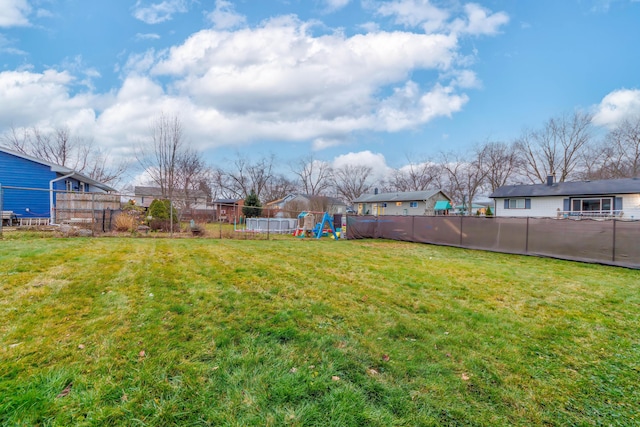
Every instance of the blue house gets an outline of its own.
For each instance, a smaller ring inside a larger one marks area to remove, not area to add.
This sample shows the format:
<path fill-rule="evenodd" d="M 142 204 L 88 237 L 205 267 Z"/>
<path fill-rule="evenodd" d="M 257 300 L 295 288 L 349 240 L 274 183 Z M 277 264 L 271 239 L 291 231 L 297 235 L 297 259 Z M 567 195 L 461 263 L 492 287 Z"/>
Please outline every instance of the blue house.
<path fill-rule="evenodd" d="M 104 193 L 117 191 L 114 188 L 85 176 L 69 168 L 38 159 L 0 146 L 0 184 L 2 188 L 2 210 L 14 212 L 18 218 L 48 218 L 55 223 L 55 191 L 92 192 Z"/>

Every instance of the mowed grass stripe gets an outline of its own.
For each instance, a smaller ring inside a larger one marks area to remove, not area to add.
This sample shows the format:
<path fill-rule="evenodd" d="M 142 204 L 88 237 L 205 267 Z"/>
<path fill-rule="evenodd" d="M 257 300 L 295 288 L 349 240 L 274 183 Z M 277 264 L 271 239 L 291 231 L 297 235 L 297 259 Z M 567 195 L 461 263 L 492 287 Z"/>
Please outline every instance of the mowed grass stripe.
<path fill-rule="evenodd" d="M 183 239 L 47 239 L 28 237 L 0 241 L 0 425 L 305 425 L 632 425 L 637 422 L 639 345 L 640 272 L 618 268 L 398 242 L 279 239 L 274 241 Z M 56 397 L 71 383 L 68 395 Z"/>

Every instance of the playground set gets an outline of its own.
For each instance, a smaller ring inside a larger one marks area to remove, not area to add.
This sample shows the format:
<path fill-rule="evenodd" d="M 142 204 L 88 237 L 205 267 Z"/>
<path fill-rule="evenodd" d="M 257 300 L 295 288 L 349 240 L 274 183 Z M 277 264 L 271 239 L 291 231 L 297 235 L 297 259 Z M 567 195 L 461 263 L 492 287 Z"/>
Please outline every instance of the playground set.
<path fill-rule="evenodd" d="M 334 240 L 338 240 L 343 233 L 342 226 L 342 215 L 336 215 L 333 217 L 327 212 L 313 212 L 303 211 L 298 216 L 298 225 L 293 234 L 298 238 L 313 237 L 318 239 L 324 236 L 329 236 L 330 232 Z M 316 223 L 316 216 L 321 216 L 321 221 Z M 339 223 L 339 227 L 335 225 Z"/>

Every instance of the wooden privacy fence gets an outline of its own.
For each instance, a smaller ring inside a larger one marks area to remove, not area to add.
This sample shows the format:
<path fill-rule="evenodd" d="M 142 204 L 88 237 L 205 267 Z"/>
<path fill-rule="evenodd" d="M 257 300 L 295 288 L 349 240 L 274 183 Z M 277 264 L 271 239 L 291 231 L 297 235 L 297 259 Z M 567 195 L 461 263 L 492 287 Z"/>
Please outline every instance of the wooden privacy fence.
<path fill-rule="evenodd" d="M 444 245 L 507 253 L 550 257 L 562 259 L 619 266 L 640 269 L 640 221 L 613 219 L 609 220 L 537 218 L 511 218 L 456 216 L 347 216 L 347 237 L 351 239 L 378 238 Z"/>
<path fill-rule="evenodd" d="M 90 229 L 95 232 L 108 232 L 113 230 L 115 218 L 121 211 L 121 196 L 116 194 L 94 193 L 56 193 L 55 220 L 57 224 L 68 224 Z"/>

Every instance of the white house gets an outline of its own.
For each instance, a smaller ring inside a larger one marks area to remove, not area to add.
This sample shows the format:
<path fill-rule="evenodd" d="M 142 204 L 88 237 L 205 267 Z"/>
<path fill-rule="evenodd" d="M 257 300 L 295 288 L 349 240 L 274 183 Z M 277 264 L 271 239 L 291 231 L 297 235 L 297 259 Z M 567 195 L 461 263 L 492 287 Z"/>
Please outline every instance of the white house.
<path fill-rule="evenodd" d="M 635 178 L 556 183 L 550 175 L 545 184 L 523 185 L 512 185 L 499 187 L 490 196 L 495 201 L 495 215 L 505 217 L 533 217 L 578 218 L 588 217 L 595 218 L 617 218 L 640 219 L 640 178 Z"/>
<path fill-rule="evenodd" d="M 440 190 L 427 190 L 423 191 L 381 193 L 367 194 L 361 196 L 353 201 L 357 208 L 357 214 L 362 215 L 432 215 L 447 214 L 452 210 L 451 199 L 445 193 Z"/>

